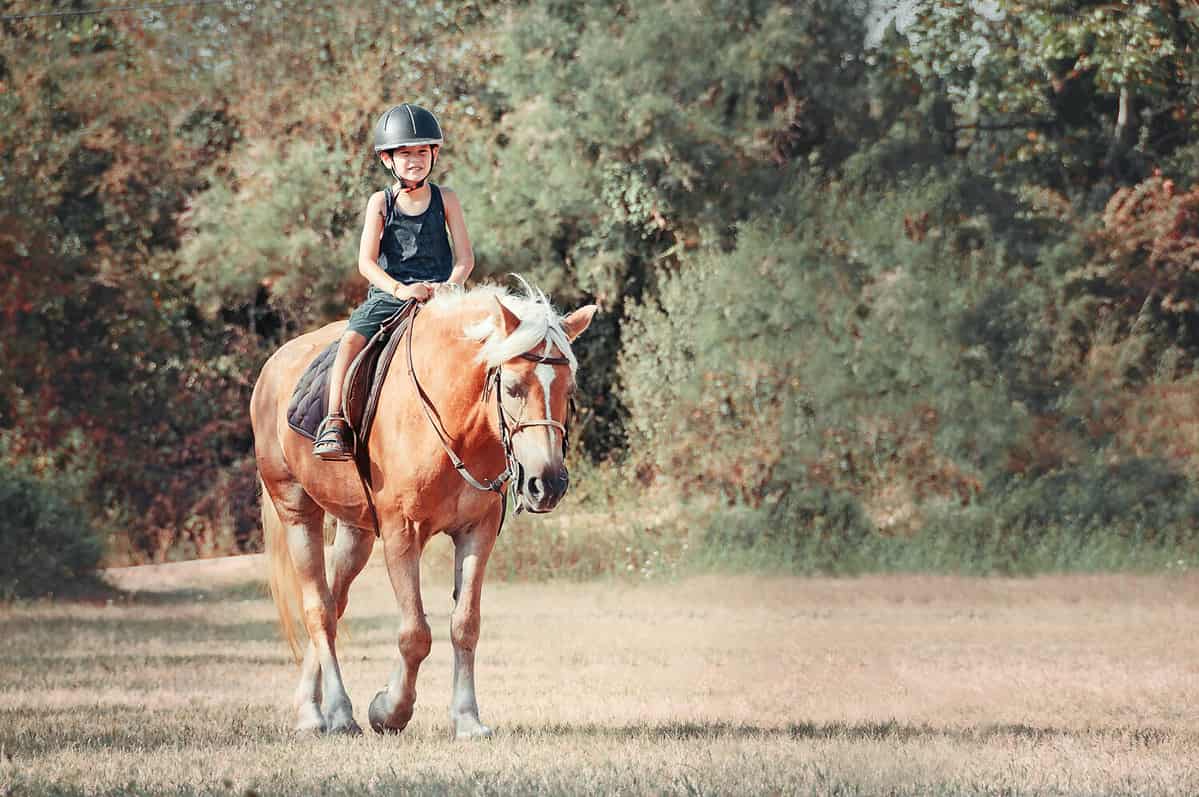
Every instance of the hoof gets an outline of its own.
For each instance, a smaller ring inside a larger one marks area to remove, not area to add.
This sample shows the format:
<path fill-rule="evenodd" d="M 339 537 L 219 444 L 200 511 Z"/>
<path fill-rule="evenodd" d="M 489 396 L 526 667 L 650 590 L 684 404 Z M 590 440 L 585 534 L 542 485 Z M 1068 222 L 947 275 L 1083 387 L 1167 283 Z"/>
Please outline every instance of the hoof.
<path fill-rule="evenodd" d="M 326 734 L 333 735 L 358 736 L 363 734 L 362 730 L 358 723 L 351 717 L 347 721 L 333 724 L 327 729 Z"/>
<path fill-rule="evenodd" d="M 323 716 L 315 704 L 310 703 L 299 707 L 297 722 L 293 729 L 299 734 L 322 734 L 326 732 L 327 726 Z"/>
<path fill-rule="evenodd" d="M 326 720 L 326 733 L 333 735 L 360 735 L 362 732 L 360 727 L 354 719 L 352 706 L 348 699 L 336 704 L 324 706 L 322 712 Z"/>
<path fill-rule="evenodd" d="M 377 693 L 371 701 L 368 711 L 368 720 L 373 731 L 380 734 L 388 733 L 395 734 L 403 731 L 411 717 L 411 709 L 400 723 L 388 722 L 392 719 L 391 712 L 385 708 L 387 701 L 387 693 L 385 689 Z"/>
<path fill-rule="evenodd" d="M 460 741 L 467 740 L 491 738 L 493 736 L 493 732 L 491 728 L 483 724 L 476 717 L 460 717 L 455 720 L 455 739 Z"/>

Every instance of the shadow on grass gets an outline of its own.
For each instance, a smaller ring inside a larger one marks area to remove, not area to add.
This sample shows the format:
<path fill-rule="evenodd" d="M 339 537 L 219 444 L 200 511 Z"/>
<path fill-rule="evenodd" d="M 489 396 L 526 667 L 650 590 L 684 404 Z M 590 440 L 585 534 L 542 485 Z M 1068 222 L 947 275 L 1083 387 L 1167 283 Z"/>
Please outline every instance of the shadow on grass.
<path fill-rule="evenodd" d="M 168 590 L 132 590 L 121 592 L 119 599 L 122 605 L 141 606 L 164 606 L 196 603 L 200 604 L 230 601 L 270 601 L 270 593 L 265 581 L 256 579 L 219 586 L 187 587 Z"/>
<path fill-rule="evenodd" d="M 18 609 L 43 606 L 58 606 L 74 604 L 88 606 L 163 606 L 234 601 L 270 600 L 269 589 L 264 580 L 253 579 L 219 586 L 189 587 L 165 590 L 123 589 L 99 577 L 91 577 L 62 587 L 54 593 L 32 598 L 22 598 L 6 603 L 0 603 L 0 609 L 6 606 Z"/>
<path fill-rule="evenodd" d="M 69 604 L 102 605 L 126 599 L 127 594 L 95 573 L 83 575 L 70 582 L 58 585 L 54 592 L 30 597 L 19 598 L 9 603 L 0 603 L 0 608 L 7 605 L 16 606 L 47 604 Z"/>
<path fill-rule="evenodd" d="M 71 657 L 49 654 L 31 654 L 11 655 L 0 653 L 0 671 L 4 672 L 0 680 L 0 687 L 23 674 L 35 675 L 50 679 L 72 678 L 70 685 L 77 688 L 80 682 L 76 679 L 81 676 L 89 676 L 100 682 L 111 683 L 113 673 L 137 672 L 137 668 L 198 668 L 230 665 L 240 667 L 274 667 L 288 664 L 291 660 L 281 647 L 278 656 L 230 654 L 226 652 L 171 654 L 105 654 Z"/>
<path fill-rule="evenodd" d="M 187 711 L 120 706 L 95 709 L 102 722 L 93 722 L 81 717 L 79 708 L 38 711 L 33 718 L 27 709 L 0 709 L 0 743 L 15 755 L 38 755 L 68 746 L 85 749 L 150 751 L 167 749 L 268 743 L 296 738 L 281 721 L 279 712 L 272 707 L 254 706 L 194 709 Z M 901 743 L 945 739 L 959 743 L 986 745 L 998 739 L 1015 738 L 1038 744 L 1058 739 L 1119 739 L 1132 746 L 1149 748 L 1177 741 L 1181 735 L 1153 728 L 1109 728 L 1071 729 L 1013 724 L 1001 724 L 970 727 L 943 727 L 892 722 L 874 723 L 793 723 L 782 727 L 714 722 L 670 722 L 610 726 L 595 724 L 564 724 L 499 726 L 495 742 L 542 743 L 572 738 L 628 740 L 642 742 L 748 740 L 879 742 Z M 370 745 L 376 737 L 368 731 L 361 741 Z M 345 737 L 335 737 L 330 744 L 347 744 Z"/>
<path fill-rule="evenodd" d="M 1140 746 L 1151 747 L 1178 739 L 1178 734 L 1154 728 L 1089 728 L 1075 729 L 1033 726 L 1024 724 L 993 724 L 963 727 L 942 727 L 926 724 L 911 724 L 890 721 L 874 723 L 816 723 L 806 722 L 775 726 L 714 722 L 681 722 L 616 726 L 585 724 L 516 725 L 500 729 L 504 733 L 519 737 L 536 738 L 570 736 L 651 740 L 782 739 L 819 741 L 828 740 L 907 742 L 940 738 L 966 743 L 988 743 L 999 738 L 1011 738 L 1030 741 L 1035 744 L 1063 738 L 1123 738 Z"/>
<path fill-rule="evenodd" d="M 73 708 L 31 711 L 27 709 L 0 709 L 0 743 L 8 753 L 16 758 L 41 755 L 68 747 L 98 751 L 146 751 L 242 745 L 287 737 L 286 729 L 278 722 L 278 714 L 273 708 L 259 706 L 232 708 L 151 709 L 131 706 L 106 706 L 90 709 Z"/>
<path fill-rule="evenodd" d="M 21 642 L 24 650 L 48 646 L 61 650 L 81 639 L 105 638 L 112 642 L 142 643 L 150 640 L 168 642 L 234 642 L 279 640 L 276 622 L 232 618 L 226 623 L 215 623 L 195 618 L 161 617 L 149 618 L 128 616 L 115 611 L 111 616 L 73 617 L 49 617 L 30 615 L 0 616 L 0 638 L 13 643 Z"/>

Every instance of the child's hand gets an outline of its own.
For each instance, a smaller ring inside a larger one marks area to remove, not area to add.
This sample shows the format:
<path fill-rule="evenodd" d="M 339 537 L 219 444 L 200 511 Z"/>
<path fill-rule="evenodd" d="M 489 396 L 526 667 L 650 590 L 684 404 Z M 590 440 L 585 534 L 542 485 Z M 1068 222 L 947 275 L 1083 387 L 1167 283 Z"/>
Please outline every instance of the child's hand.
<path fill-rule="evenodd" d="M 403 291 L 407 298 L 422 302 L 426 301 L 432 297 L 434 291 L 433 286 L 428 283 L 420 282 L 407 285 Z"/>

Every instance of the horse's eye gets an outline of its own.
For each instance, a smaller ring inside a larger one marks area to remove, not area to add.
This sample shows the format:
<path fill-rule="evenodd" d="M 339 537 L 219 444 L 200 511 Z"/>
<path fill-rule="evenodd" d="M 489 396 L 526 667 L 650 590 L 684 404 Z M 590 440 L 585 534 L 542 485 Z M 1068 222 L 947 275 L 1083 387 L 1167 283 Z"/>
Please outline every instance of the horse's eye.
<path fill-rule="evenodd" d="M 524 398 L 527 394 L 527 388 L 523 383 L 514 380 L 503 385 L 508 395 L 514 398 Z"/>

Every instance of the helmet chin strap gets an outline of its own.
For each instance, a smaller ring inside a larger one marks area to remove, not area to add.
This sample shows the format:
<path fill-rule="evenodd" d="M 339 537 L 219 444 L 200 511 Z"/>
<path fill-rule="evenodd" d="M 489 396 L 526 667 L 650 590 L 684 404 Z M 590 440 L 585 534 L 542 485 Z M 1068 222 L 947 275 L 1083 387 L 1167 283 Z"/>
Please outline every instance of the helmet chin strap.
<path fill-rule="evenodd" d="M 403 192 L 407 193 L 411 193 L 423 187 L 427 182 L 427 176 L 416 182 L 401 177 L 396 173 L 394 169 L 389 169 L 400 185 Z"/>
<path fill-rule="evenodd" d="M 432 154 L 429 170 L 424 177 L 417 181 L 408 180 L 400 176 L 396 171 L 394 165 L 394 154 L 392 157 L 391 165 L 387 166 L 388 170 L 400 184 L 402 190 L 406 193 L 410 193 L 418 190 L 427 184 L 429 178 L 436 163 L 439 147 L 435 146 L 431 148 Z"/>

